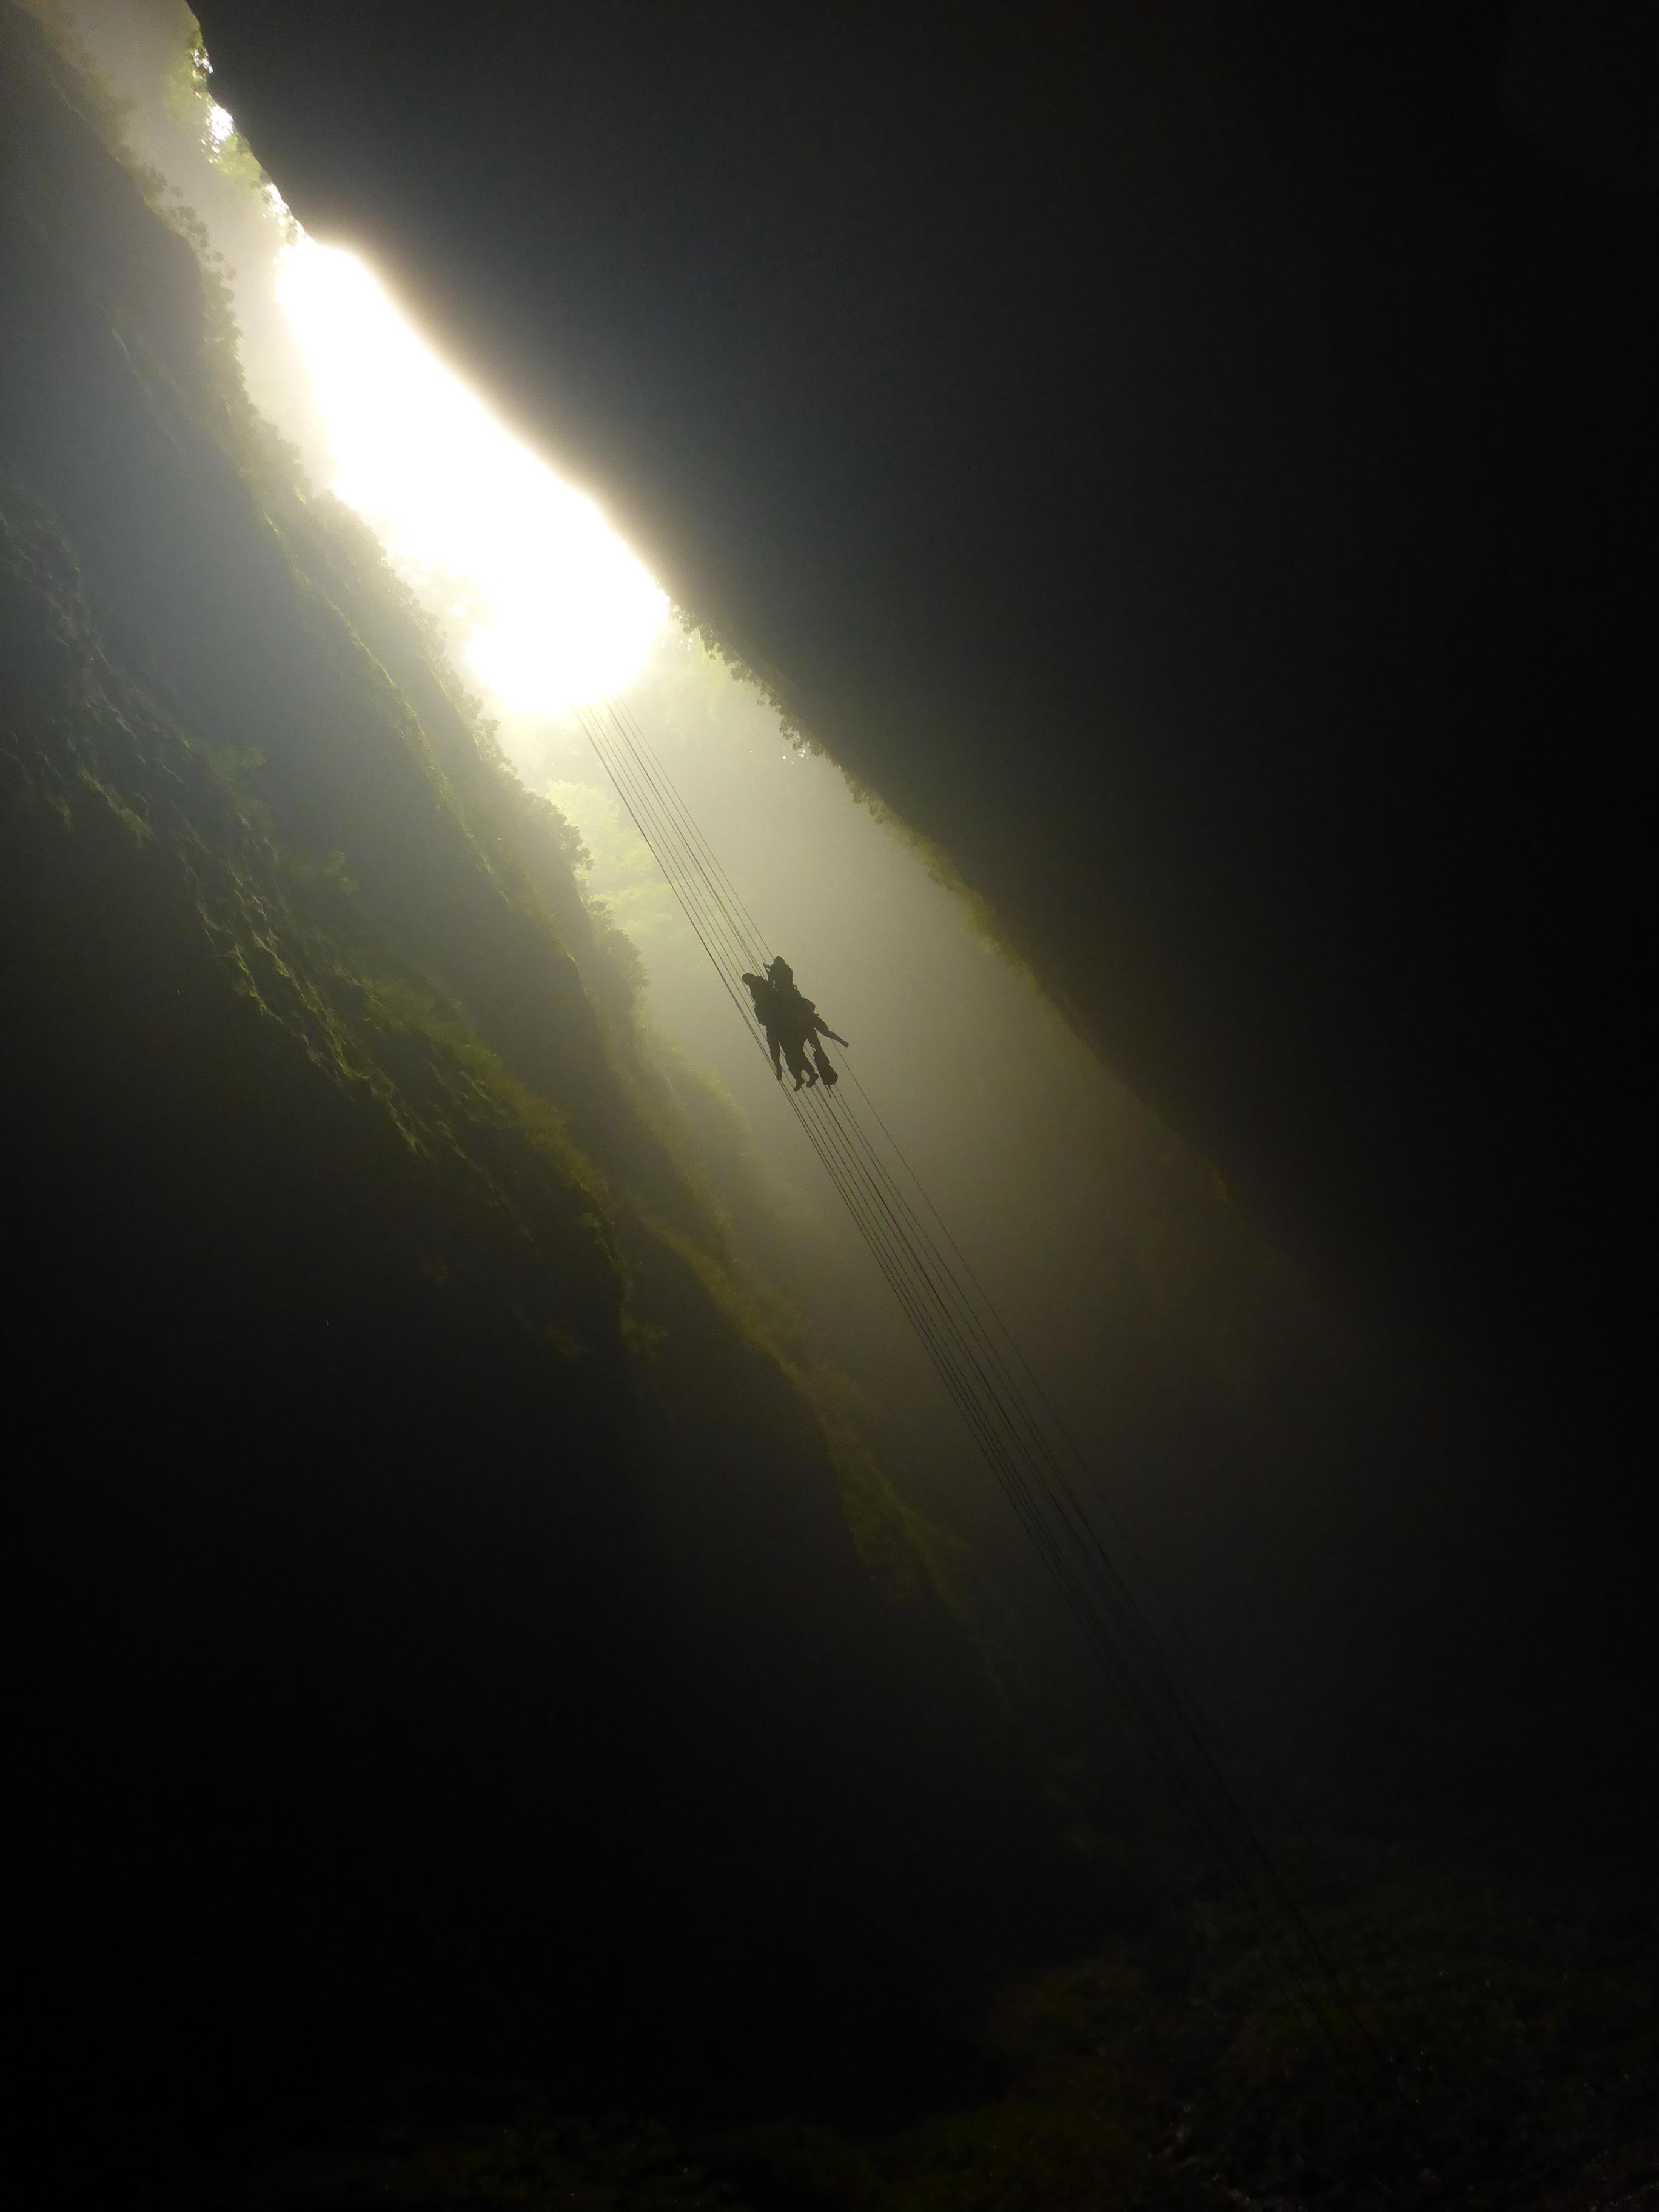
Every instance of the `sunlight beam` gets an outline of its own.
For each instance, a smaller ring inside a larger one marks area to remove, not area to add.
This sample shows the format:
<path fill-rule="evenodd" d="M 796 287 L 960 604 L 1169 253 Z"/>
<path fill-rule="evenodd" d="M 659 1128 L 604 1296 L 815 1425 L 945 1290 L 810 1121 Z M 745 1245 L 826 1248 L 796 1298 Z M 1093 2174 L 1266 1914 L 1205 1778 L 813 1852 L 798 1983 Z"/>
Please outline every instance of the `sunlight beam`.
<path fill-rule="evenodd" d="M 465 659 L 507 708 L 550 715 L 624 689 L 641 671 L 667 611 L 667 599 L 591 501 L 566 485 L 495 421 L 483 404 L 428 349 L 367 267 L 351 253 L 301 237 L 283 254 L 277 295 L 309 368 L 339 470 L 332 489 L 374 524 L 399 567 L 458 580 Z"/>

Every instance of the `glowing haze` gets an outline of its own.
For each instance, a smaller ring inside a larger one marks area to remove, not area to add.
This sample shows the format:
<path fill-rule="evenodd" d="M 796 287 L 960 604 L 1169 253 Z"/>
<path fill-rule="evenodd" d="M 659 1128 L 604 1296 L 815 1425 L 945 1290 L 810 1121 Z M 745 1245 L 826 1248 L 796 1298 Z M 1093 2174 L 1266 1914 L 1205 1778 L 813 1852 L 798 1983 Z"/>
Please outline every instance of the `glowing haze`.
<path fill-rule="evenodd" d="M 277 277 L 278 297 L 306 358 L 337 461 L 336 494 L 369 519 L 400 564 L 453 580 L 468 662 L 507 707 L 549 715 L 625 688 L 640 672 L 666 613 L 666 599 L 590 501 L 570 489 L 494 420 L 477 398 L 432 355 L 366 266 L 349 253 L 301 236 L 284 252 Z"/>

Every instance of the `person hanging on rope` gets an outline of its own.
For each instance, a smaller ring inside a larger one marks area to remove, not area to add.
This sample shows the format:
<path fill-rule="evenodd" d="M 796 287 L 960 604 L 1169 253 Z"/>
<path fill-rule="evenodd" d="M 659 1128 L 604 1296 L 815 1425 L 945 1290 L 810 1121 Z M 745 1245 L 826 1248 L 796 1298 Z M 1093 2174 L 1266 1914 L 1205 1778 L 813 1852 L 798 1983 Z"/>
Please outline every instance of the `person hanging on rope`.
<path fill-rule="evenodd" d="M 766 976 L 744 972 L 741 979 L 750 993 L 757 1020 L 763 1032 L 776 1079 L 781 1082 L 783 1060 L 787 1054 L 796 1091 L 817 1080 L 805 1057 L 803 1042 L 770 976 L 770 970 Z"/>
<path fill-rule="evenodd" d="M 776 1077 L 781 1080 L 782 1040 L 777 1024 L 777 1012 L 770 982 L 767 977 L 745 971 L 740 977 L 751 999 L 755 1018 L 763 1034 Z"/>
<path fill-rule="evenodd" d="M 796 1077 L 795 1089 L 822 1080 L 827 1089 L 839 1079 L 823 1051 L 818 1039 L 824 1037 L 844 1046 L 848 1042 L 819 1018 L 815 1005 L 799 992 L 788 963 L 780 957 L 769 963 L 766 976 L 781 1045 Z M 806 1057 L 810 1052 L 811 1065 L 808 1067 Z"/>
<path fill-rule="evenodd" d="M 802 999 L 799 1003 L 805 1018 L 805 1042 L 817 1076 L 826 1086 L 832 1086 L 840 1079 L 823 1049 L 819 1038 L 826 1038 L 845 1047 L 848 1041 L 828 1027 L 818 1015 L 812 1001 Z"/>

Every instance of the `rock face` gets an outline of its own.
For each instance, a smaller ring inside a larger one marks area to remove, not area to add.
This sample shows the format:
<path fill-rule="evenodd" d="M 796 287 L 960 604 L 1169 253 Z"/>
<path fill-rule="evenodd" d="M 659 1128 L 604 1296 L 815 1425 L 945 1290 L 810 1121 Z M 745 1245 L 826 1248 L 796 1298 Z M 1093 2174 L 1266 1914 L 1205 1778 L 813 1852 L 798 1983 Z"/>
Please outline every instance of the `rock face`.
<path fill-rule="evenodd" d="M 849 1538 L 831 1447 L 778 1357 L 733 1315 L 721 1243 L 642 1107 L 623 975 L 586 921 L 560 819 L 511 779 L 360 525 L 307 492 L 240 391 L 222 299 L 117 149 L 116 118 L 21 8 L 1 4 L 0 844 L 13 1480 L 30 1524 L 28 1827 L 52 2076 L 137 2128 L 207 2104 L 219 2122 L 405 2071 L 554 2069 L 566 2081 L 744 2080 L 775 2062 L 874 2080 L 941 2063 L 918 1962 L 973 1884 L 1027 1850 L 965 1662 L 925 1601 L 890 1607 Z"/>

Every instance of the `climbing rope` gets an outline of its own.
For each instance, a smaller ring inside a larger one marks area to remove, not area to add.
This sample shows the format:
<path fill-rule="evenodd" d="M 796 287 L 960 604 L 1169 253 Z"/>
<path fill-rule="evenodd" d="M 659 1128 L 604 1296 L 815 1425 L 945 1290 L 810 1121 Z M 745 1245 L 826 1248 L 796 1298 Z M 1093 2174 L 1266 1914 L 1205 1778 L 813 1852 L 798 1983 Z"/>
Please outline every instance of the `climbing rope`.
<path fill-rule="evenodd" d="M 846 1066 L 864 1111 L 824 1084 L 783 1096 L 1007 1500 L 1210 1862 L 1244 1903 L 1337 2065 L 1364 2092 L 1382 2057 L 1349 2003 L 1309 1920 L 1307 1907 L 1220 1754 L 1208 1717 L 1173 1660 L 1143 1590 L 1152 1587 L 1121 1524 L 1005 1324 L 852 1067 Z M 769 1053 L 741 977 L 766 969 L 771 948 L 627 704 L 609 700 L 577 710 L 577 720 L 764 1060 Z M 939 1230 L 937 1237 L 906 1192 L 908 1183 Z"/>

